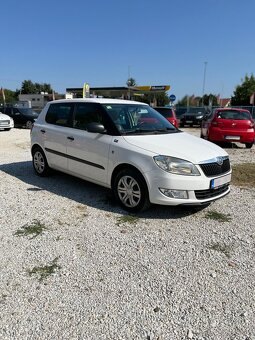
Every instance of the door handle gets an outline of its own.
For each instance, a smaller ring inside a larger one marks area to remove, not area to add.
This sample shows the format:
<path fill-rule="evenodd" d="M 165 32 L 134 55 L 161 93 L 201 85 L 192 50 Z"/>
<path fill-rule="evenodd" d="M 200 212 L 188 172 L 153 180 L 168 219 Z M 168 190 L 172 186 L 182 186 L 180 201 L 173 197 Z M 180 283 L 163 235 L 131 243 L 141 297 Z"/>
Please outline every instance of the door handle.
<path fill-rule="evenodd" d="M 42 129 L 40 131 L 44 134 L 46 131 Z"/>
<path fill-rule="evenodd" d="M 74 139 L 74 137 L 70 136 L 69 136 L 66 138 L 73 141 Z"/>

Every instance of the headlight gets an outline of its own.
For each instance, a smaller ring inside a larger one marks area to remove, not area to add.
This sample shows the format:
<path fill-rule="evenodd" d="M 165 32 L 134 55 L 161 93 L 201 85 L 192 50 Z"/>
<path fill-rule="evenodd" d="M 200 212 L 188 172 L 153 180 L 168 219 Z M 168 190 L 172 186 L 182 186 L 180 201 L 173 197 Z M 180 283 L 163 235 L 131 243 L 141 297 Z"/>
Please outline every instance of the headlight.
<path fill-rule="evenodd" d="M 159 156 L 154 156 L 153 158 L 155 162 L 159 167 L 165 171 L 175 174 L 182 175 L 194 176 L 198 176 L 201 174 L 200 173 L 194 164 L 185 160 L 173 157 L 161 155 L 157 155 Z"/>

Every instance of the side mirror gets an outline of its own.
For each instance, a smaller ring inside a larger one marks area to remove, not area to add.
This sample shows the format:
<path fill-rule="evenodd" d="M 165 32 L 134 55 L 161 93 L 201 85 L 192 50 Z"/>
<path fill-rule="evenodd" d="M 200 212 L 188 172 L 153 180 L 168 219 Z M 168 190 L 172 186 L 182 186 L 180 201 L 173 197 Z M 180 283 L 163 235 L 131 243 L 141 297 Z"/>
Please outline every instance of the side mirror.
<path fill-rule="evenodd" d="M 87 126 L 87 130 L 88 132 L 97 133 L 101 133 L 101 134 L 106 132 L 104 125 L 101 124 L 96 122 L 91 122 L 93 123 L 88 123 Z"/>

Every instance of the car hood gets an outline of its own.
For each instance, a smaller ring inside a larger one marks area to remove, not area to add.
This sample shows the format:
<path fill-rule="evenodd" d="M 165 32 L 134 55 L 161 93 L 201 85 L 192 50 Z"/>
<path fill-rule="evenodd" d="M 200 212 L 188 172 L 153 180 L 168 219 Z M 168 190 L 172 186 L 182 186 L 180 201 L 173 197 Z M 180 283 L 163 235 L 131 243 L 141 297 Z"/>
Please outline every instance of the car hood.
<path fill-rule="evenodd" d="M 9 119 L 10 120 L 11 119 L 10 116 L 6 115 L 7 114 L 0 113 L 0 120 L 4 120 Z"/>
<path fill-rule="evenodd" d="M 187 160 L 193 163 L 197 164 L 201 162 L 215 158 L 219 156 L 225 156 L 229 155 L 223 149 L 216 145 L 212 143 L 184 132 L 167 134 L 155 135 L 148 135 L 128 136 L 124 136 L 125 141 L 130 144 L 137 147 L 148 151 L 156 155 L 165 155 Z"/>

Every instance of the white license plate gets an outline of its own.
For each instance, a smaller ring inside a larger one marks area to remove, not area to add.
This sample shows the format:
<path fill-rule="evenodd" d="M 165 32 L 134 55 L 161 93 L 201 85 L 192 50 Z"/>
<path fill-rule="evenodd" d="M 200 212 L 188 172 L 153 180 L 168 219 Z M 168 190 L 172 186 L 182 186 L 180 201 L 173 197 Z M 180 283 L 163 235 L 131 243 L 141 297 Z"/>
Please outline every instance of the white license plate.
<path fill-rule="evenodd" d="M 186 123 L 188 124 L 193 123 L 193 121 L 187 120 Z"/>
<path fill-rule="evenodd" d="M 225 139 L 228 140 L 240 140 L 240 136 L 225 136 Z"/>
<path fill-rule="evenodd" d="M 231 174 L 230 174 L 214 179 L 211 180 L 210 187 L 211 189 L 215 189 L 225 184 L 230 182 L 231 180 Z"/>

